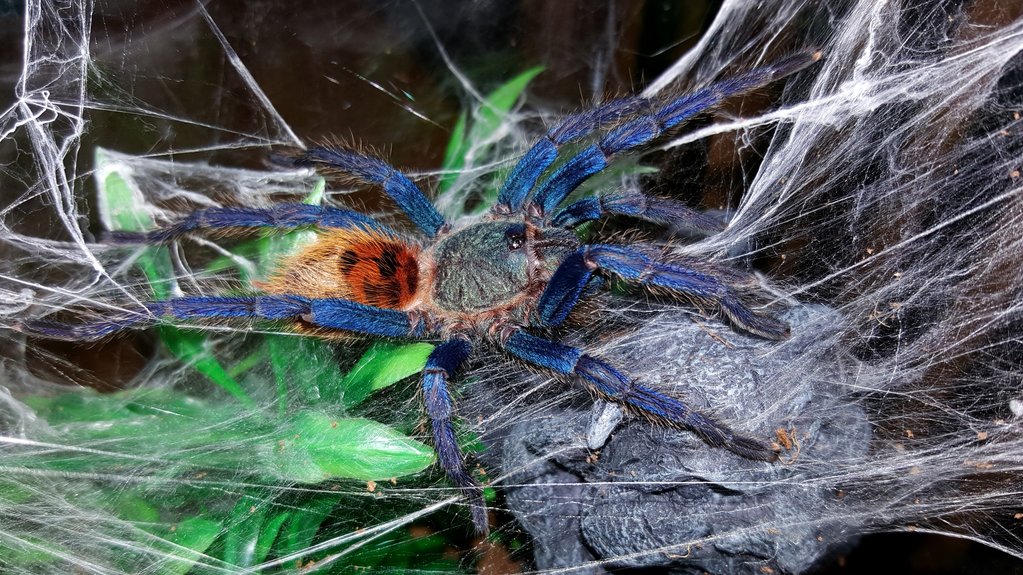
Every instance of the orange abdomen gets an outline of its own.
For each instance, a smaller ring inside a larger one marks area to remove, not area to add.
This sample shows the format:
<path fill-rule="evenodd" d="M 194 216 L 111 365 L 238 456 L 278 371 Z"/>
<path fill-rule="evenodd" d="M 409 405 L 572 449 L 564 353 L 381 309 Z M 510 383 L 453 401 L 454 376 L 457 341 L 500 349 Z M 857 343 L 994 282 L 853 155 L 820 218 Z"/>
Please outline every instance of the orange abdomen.
<path fill-rule="evenodd" d="M 362 230 L 331 230 L 320 235 L 316 242 L 282 261 L 274 275 L 259 287 L 269 293 L 280 294 L 289 293 L 314 298 L 344 298 L 372 306 L 393 309 L 405 309 L 414 301 L 419 285 L 418 247 L 384 234 Z"/>
<path fill-rule="evenodd" d="M 397 242 L 372 242 L 352 245 L 342 253 L 339 259 L 339 268 L 350 290 L 350 298 L 358 302 L 379 307 L 399 309 L 403 308 L 413 300 L 418 286 L 418 263 L 414 254 L 404 245 Z"/>

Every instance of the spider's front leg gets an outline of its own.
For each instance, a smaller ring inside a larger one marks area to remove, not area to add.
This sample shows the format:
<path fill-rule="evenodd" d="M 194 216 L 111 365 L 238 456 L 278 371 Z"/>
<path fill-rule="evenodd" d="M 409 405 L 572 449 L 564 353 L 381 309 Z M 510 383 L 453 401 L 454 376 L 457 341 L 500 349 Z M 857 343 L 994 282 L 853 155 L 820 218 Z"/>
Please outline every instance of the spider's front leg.
<path fill-rule="evenodd" d="M 690 267 L 660 259 L 652 255 L 659 247 L 650 245 L 623 246 L 606 244 L 592 244 L 584 246 L 564 260 L 552 277 L 538 303 L 540 325 L 551 326 L 561 324 L 576 305 L 593 272 L 600 270 L 614 274 L 626 280 L 650 287 L 663 288 L 698 300 L 716 303 L 733 324 L 745 331 L 769 339 L 781 340 L 789 336 L 789 325 L 774 318 L 754 312 L 743 303 L 734 286 L 747 287 L 751 281 L 749 274 L 704 262 Z"/>
<path fill-rule="evenodd" d="M 725 448 L 745 458 L 753 460 L 772 461 L 777 460 L 777 454 L 765 443 L 736 433 L 726 426 L 692 409 L 683 402 L 637 383 L 603 360 L 585 353 L 579 349 L 517 331 L 505 341 L 505 349 L 512 354 L 534 365 L 540 366 L 564 375 L 577 377 L 596 394 L 668 426 L 685 428 L 695 433 L 712 446 Z"/>
<path fill-rule="evenodd" d="M 450 375 L 454 374 L 471 352 L 471 346 L 467 341 L 460 339 L 451 339 L 437 346 L 428 357 L 422 380 L 422 385 L 426 410 L 431 422 L 434 444 L 440 465 L 452 483 L 456 485 L 469 499 L 473 524 L 478 533 L 485 534 L 488 530 L 487 514 L 484 504 L 482 487 L 465 469 L 463 456 L 459 448 L 452 423 L 453 411 L 453 403 L 447 385 Z"/>
<path fill-rule="evenodd" d="M 693 210 L 684 204 L 675 200 L 650 195 L 634 190 L 624 190 L 581 199 L 560 210 L 550 219 L 553 226 L 572 228 L 586 222 L 596 220 L 608 215 L 621 215 L 630 216 L 657 223 L 709 234 L 723 230 L 724 226 L 722 222 L 710 216 Z"/>

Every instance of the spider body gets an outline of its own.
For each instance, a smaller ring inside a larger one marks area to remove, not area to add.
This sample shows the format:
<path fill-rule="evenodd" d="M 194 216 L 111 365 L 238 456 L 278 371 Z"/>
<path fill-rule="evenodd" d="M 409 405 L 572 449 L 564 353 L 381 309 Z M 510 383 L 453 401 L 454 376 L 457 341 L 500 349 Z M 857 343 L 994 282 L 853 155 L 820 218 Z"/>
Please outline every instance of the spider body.
<path fill-rule="evenodd" d="M 252 319 L 279 322 L 301 332 L 327 338 L 352 334 L 436 341 L 422 376 L 423 395 L 439 463 L 451 481 L 469 497 L 476 530 L 484 533 L 488 528 L 480 484 L 467 473 L 452 424 L 454 405 L 448 382 L 477 345 L 496 345 L 511 358 L 581 384 L 591 392 L 661 424 L 693 431 L 708 443 L 753 460 L 773 461 L 777 456 L 764 442 L 735 433 L 727 426 L 647 386 L 594 354 L 529 333 L 563 324 L 599 276 L 608 276 L 719 308 L 735 328 L 769 339 L 785 339 L 788 325 L 748 308 L 743 295 L 757 286 L 753 276 L 721 264 L 677 256 L 665 245 L 583 243 L 572 230 L 581 223 L 616 214 L 713 231 L 720 225 L 677 202 L 632 191 L 606 193 L 561 205 L 583 181 L 604 169 L 616 155 L 642 147 L 664 132 L 732 95 L 745 92 L 799 70 L 820 58 L 809 51 L 683 95 L 662 100 L 623 98 L 569 116 L 549 129 L 511 170 L 490 213 L 481 220 L 455 227 L 448 225 L 413 181 L 378 158 L 347 149 L 317 147 L 286 157 L 289 164 L 340 172 L 382 188 L 418 229 L 418 235 L 397 232 L 360 213 L 336 207 L 282 204 L 267 208 L 215 208 L 198 211 L 173 224 L 142 234 L 114 232 L 119 241 L 164 242 L 198 232 L 262 228 L 287 229 L 312 225 L 320 231 L 317 241 L 281 261 L 276 272 L 251 296 L 191 296 L 146 303 L 143 312 L 72 325 L 39 319 L 22 324 L 21 330 L 50 338 L 94 340 L 121 330 L 144 328 L 164 318 L 198 321 Z M 555 167 L 561 147 L 571 144 L 580 149 Z"/>
<path fill-rule="evenodd" d="M 520 219 L 502 218 L 468 226 L 439 240 L 432 254 L 434 282 L 431 291 L 431 298 L 438 314 L 452 313 L 461 315 L 478 314 L 485 316 L 498 316 L 520 310 L 518 321 L 526 320 L 529 308 L 546 284 L 557 265 L 580 245 L 574 234 L 558 228 L 542 229 Z"/>

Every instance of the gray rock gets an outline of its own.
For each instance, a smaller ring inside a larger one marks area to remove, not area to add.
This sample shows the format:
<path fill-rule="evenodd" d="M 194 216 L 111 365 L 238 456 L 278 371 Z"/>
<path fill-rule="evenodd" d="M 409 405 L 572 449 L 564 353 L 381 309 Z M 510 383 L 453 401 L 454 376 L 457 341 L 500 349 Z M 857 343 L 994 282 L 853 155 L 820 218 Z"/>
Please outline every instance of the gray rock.
<path fill-rule="evenodd" d="M 559 401 L 509 425 L 499 441 L 499 454 L 508 508 L 534 540 L 536 568 L 543 569 L 579 567 L 578 573 L 604 573 L 606 567 L 657 567 L 671 573 L 761 573 L 763 567 L 792 574 L 805 570 L 836 546 L 845 544 L 853 525 L 832 510 L 841 503 L 841 486 L 828 481 L 834 466 L 864 461 L 870 444 L 872 430 L 862 409 L 851 401 L 841 360 L 835 357 L 807 357 L 807 350 L 831 349 L 821 339 L 838 337 L 834 327 L 841 324 L 833 310 L 820 306 L 804 306 L 780 316 L 792 325 L 792 339 L 778 343 L 740 335 L 716 325 L 714 334 L 682 312 L 661 315 L 608 346 L 592 350 L 626 369 L 645 383 L 679 397 L 744 434 L 767 439 L 783 429 L 792 444 L 775 464 L 750 461 L 722 449 L 712 448 L 690 432 L 666 429 L 628 415 L 599 453 L 586 447 L 608 437 L 608 420 L 595 419 L 585 401 Z"/>

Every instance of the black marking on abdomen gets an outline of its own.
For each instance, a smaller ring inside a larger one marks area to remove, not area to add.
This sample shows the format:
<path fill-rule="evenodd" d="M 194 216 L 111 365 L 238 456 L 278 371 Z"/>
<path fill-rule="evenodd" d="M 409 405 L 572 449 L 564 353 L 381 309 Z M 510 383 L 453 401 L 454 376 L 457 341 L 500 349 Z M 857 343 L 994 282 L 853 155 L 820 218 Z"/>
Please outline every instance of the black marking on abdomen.
<path fill-rule="evenodd" d="M 339 263 L 340 269 L 344 275 L 348 274 L 360 260 L 359 255 L 354 250 L 348 249 L 339 256 Z"/>
<path fill-rule="evenodd" d="M 379 270 L 380 275 L 385 278 L 394 277 L 398 270 L 397 253 L 391 248 L 385 248 L 380 255 L 375 260 Z"/>

